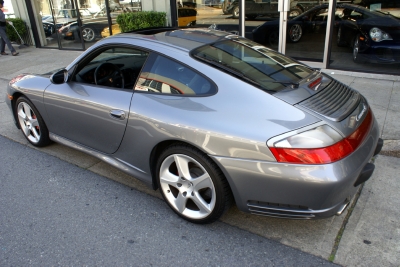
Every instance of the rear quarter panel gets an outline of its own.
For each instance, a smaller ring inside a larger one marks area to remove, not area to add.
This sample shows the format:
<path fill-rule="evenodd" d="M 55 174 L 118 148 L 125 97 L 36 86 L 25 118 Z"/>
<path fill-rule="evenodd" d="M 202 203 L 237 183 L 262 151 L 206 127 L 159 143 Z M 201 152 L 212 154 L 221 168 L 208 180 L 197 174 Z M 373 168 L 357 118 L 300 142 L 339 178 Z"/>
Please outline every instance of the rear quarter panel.
<path fill-rule="evenodd" d="M 186 53 L 171 50 L 167 48 L 160 48 L 160 53 L 164 54 L 183 62 L 215 82 L 218 91 L 215 95 L 200 97 L 191 97 L 135 92 L 132 100 L 127 129 L 121 146 L 116 156 L 124 160 L 146 172 L 150 172 L 149 162 L 151 150 L 161 142 L 169 140 L 178 140 L 191 144 L 207 154 L 228 157 L 255 159 L 269 161 L 276 161 L 266 145 L 266 141 L 272 137 L 319 121 L 319 119 L 284 102 L 267 93 L 248 84 L 234 77 L 202 63 L 192 58 Z"/>

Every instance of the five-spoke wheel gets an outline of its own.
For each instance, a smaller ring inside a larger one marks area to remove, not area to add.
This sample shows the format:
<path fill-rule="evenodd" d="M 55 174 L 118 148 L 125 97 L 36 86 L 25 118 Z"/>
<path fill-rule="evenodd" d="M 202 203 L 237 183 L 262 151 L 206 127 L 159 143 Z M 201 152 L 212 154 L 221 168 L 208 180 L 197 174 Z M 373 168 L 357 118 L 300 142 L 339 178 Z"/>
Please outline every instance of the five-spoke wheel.
<path fill-rule="evenodd" d="M 84 28 L 82 31 L 82 36 L 84 41 L 87 42 L 92 42 L 94 41 L 96 36 L 95 37 L 95 33 L 93 29 L 89 28 Z"/>
<path fill-rule="evenodd" d="M 288 35 L 289 41 L 294 43 L 300 41 L 300 40 L 302 36 L 302 29 L 301 25 L 297 24 L 293 24 L 295 25 L 290 26 L 288 33 Z"/>
<path fill-rule="evenodd" d="M 24 135 L 31 144 L 35 146 L 45 146 L 51 142 L 48 135 L 48 130 L 42 118 L 37 110 L 34 106 L 28 99 L 24 97 L 19 97 L 16 103 L 16 113 L 18 121 L 20 128 Z"/>
<path fill-rule="evenodd" d="M 161 155 L 158 161 L 157 168 L 157 172 L 159 187 L 163 197 L 170 207 L 179 215 L 185 219 L 197 223 L 209 223 L 218 219 L 229 206 L 231 197 L 228 184 L 224 176 L 217 166 L 205 155 L 193 148 L 185 145 L 174 145 L 167 148 Z"/>

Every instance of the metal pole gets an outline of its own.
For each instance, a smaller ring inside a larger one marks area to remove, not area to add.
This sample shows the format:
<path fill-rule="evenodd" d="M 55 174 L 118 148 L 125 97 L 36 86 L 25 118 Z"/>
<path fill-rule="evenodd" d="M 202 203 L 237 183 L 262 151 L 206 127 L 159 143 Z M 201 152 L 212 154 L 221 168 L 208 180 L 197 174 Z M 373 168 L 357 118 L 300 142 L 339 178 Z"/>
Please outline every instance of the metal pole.
<path fill-rule="evenodd" d="M 324 55 L 323 60 L 323 68 L 325 68 L 325 69 L 329 67 L 330 54 L 331 50 L 331 43 L 333 31 L 333 21 L 335 18 L 336 4 L 336 0 L 330 0 L 329 4 L 328 15 L 328 21 L 325 39 Z"/>
<path fill-rule="evenodd" d="M 239 0 L 239 34 L 240 36 L 245 37 L 245 0 Z"/>

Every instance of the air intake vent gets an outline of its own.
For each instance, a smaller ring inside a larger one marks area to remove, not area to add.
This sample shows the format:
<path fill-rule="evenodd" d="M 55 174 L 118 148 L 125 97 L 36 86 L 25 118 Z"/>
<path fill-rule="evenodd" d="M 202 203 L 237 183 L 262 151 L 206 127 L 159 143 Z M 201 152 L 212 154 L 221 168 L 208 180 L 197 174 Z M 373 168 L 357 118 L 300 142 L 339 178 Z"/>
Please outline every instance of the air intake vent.
<path fill-rule="evenodd" d="M 286 205 L 273 203 L 269 203 L 256 201 L 248 201 L 247 205 L 249 211 L 253 214 L 265 216 L 282 218 L 295 219 L 311 219 L 315 217 L 312 210 L 308 209 L 307 207 L 291 205 Z"/>
<path fill-rule="evenodd" d="M 358 92 L 343 84 L 333 79 L 332 82 L 319 92 L 311 97 L 297 104 L 307 109 L 315 112 L 331 120 L 336 121 L 340 121 L 347 117 L 357 106 L 361 98 Z"/>

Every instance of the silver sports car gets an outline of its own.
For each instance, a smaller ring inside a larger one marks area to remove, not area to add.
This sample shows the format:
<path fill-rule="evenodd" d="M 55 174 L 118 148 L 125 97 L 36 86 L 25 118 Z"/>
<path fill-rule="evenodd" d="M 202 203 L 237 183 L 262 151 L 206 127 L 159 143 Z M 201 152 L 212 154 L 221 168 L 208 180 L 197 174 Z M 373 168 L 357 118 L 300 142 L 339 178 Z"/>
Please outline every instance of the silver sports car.
<path fill-rule="evenodd" d="M 360 184 L 370 177 L 374 169 L 370 159 L 380 151 L 382 145 L 377 124 L 370 106 L 361 94 L 327 75 L 247 39 L 229 33 L 206 29 L 182 29 L 159 28 L 112 36 L 96 43 L 64 69 L 41 75 L 27 74 L 19 75 L 9 82 L 6 100 L 14 117 L 16 125 L 34 146 L 44 146 L 53 141 L 78 149 L 105 161 L 160 191 L 167 204 L 182 218 L 195 223 L 209 223 L 219 218 L 234 200 L 240 210 L 255 214 L 286 218 L 305 219 L 321 218 L 339 214 L 345 209 Z"/>

